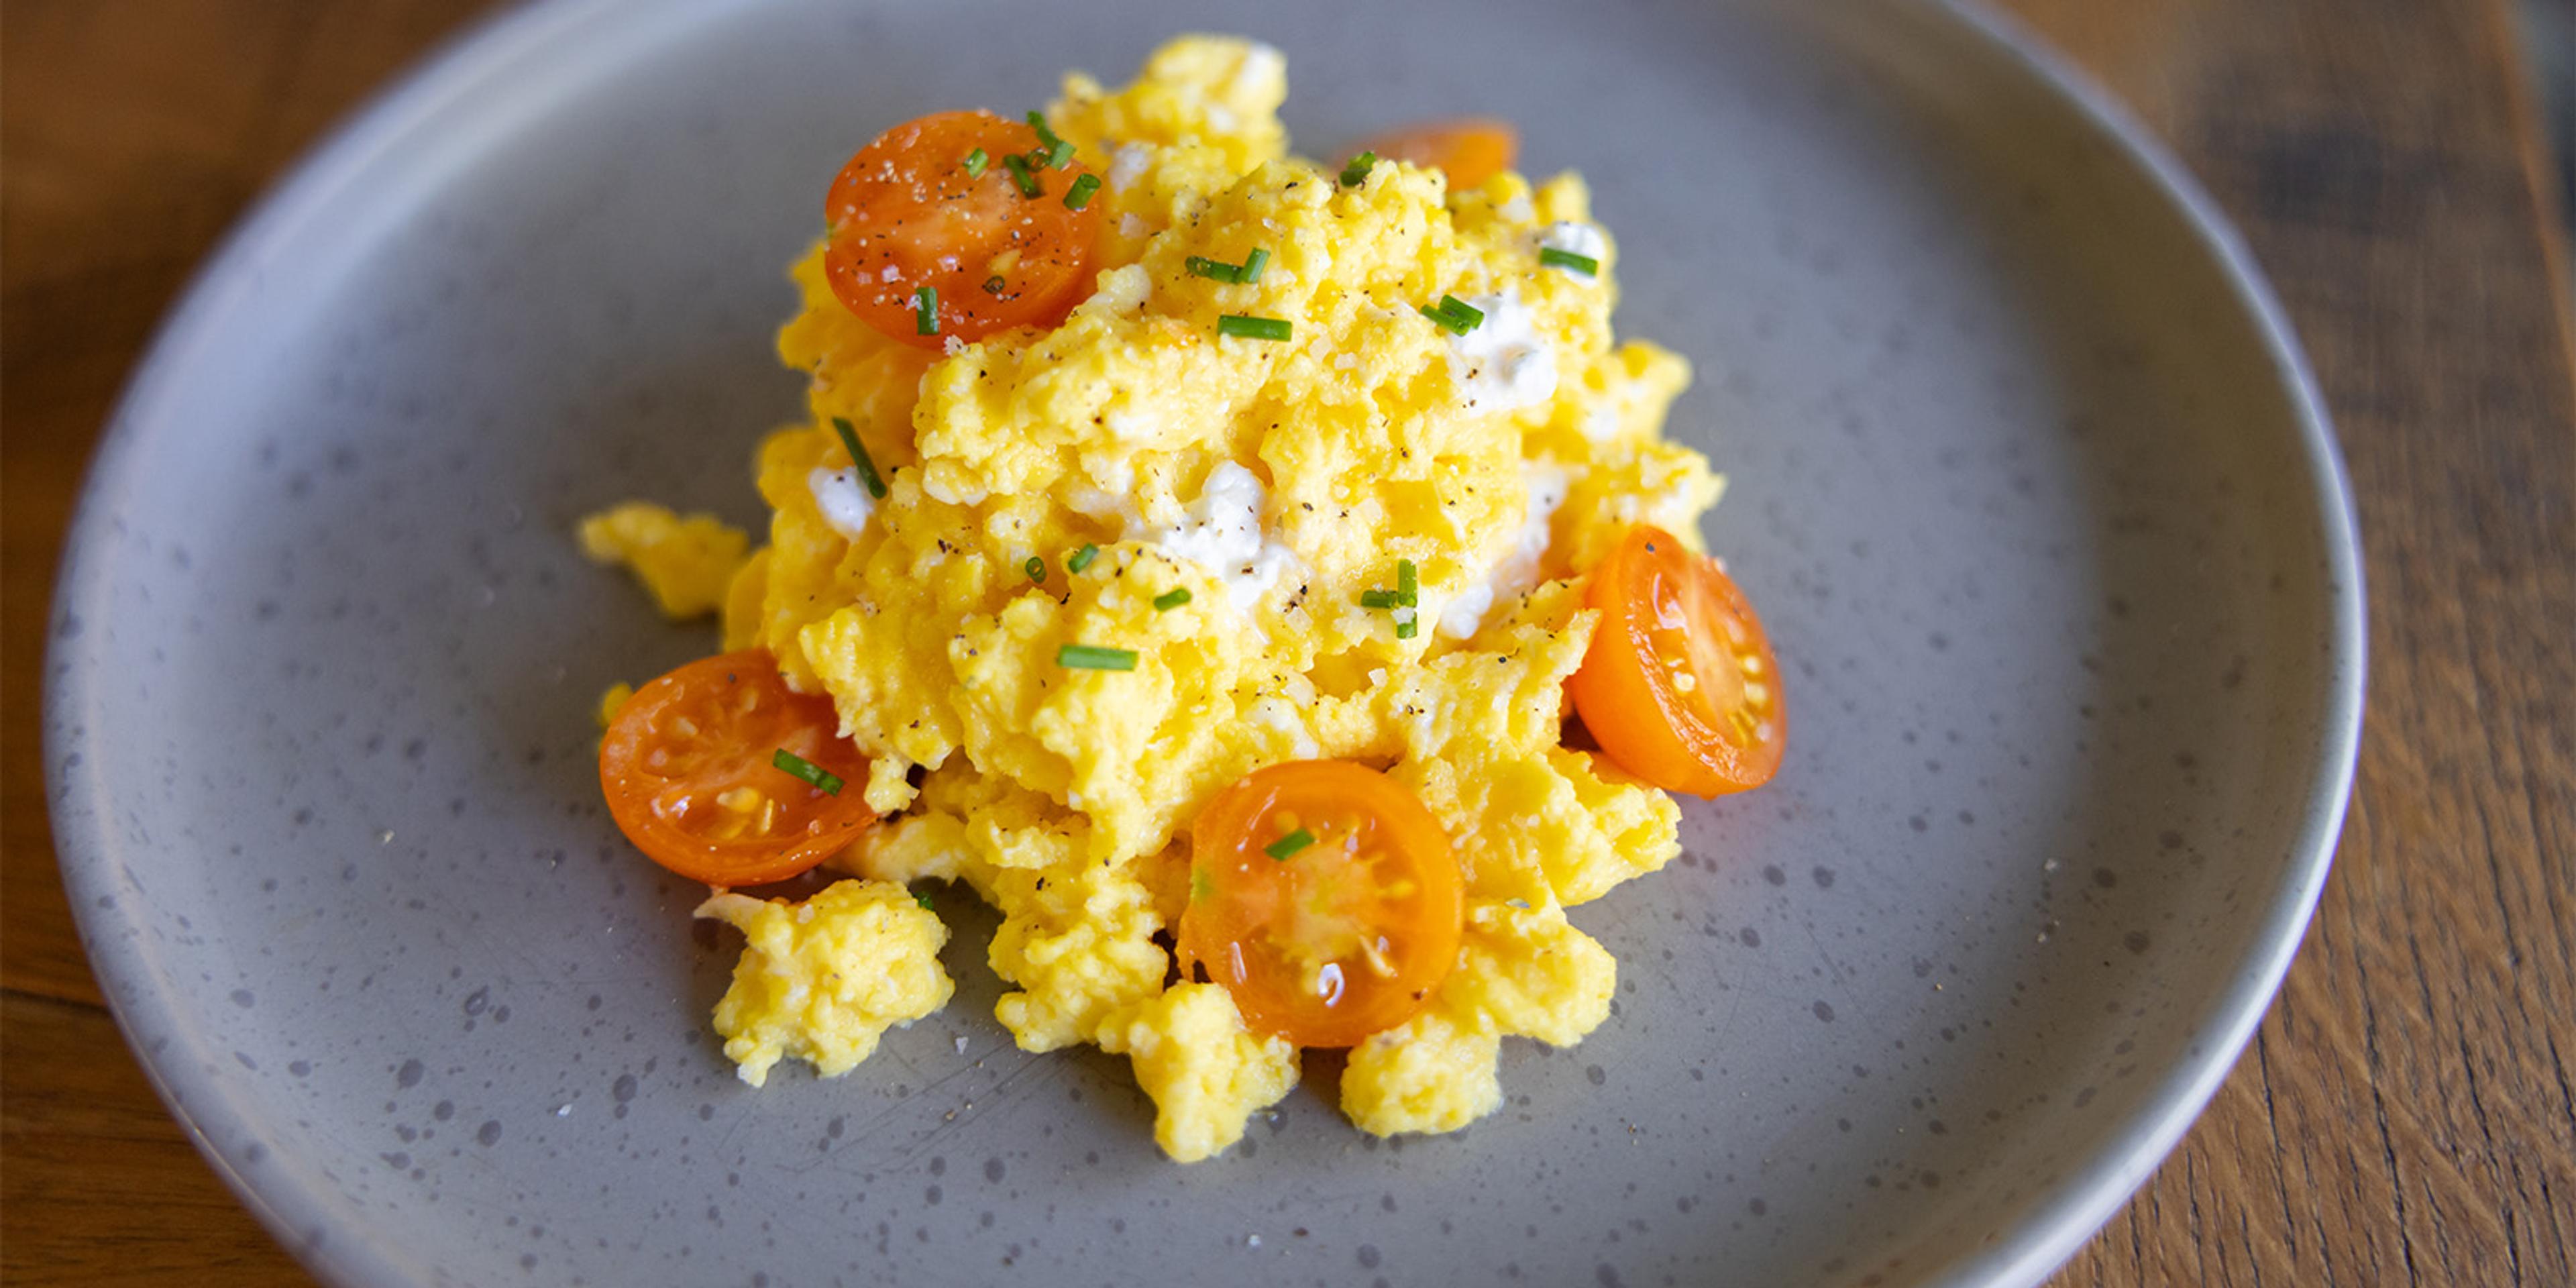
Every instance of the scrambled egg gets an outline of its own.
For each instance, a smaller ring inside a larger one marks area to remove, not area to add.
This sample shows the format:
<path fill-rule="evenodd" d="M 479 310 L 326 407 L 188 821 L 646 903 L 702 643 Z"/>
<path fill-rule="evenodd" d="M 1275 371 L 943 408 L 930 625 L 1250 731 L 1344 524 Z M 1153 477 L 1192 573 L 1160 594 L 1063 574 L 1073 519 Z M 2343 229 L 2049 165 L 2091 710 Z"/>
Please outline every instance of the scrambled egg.
<path fill-rule="evenodd" d="M 1450 192 L 1441 173 L 1384 161 L 1355 184 L 1286 152 L 1284 60 L 1249 41 L 1187 37 L 1164 46 L 1124 90 L 1071 75 L 1046 118 L 1107 181 L 1096 291 L 1058 327 L 924 351 L 881 337 L 835 300 L 815 248 L 792 271 L 804 304 L 778 341 L 784 362 L 810 375 L 809 420 L 773 434 L 759 450 L 758 486 L 774 512 L 766 547 L 747 562 L 704 529 L 627 508 L 605 517 L 593 549 L 619 549 L 668 606 L 724 601 L 726 647 L 766 646 L 798 688 L 832 694 L 846 732 L 871 759 L 865 799 L 889 820 L 836 862 L 866 880 L 834 886 L 797 911 L 722 895 L 707 906 L 754 936 L 716 1022 L 751 1082 L 788 1054 L 835 1075 L 865 1056 L 886 1023 L 925 1014 L 949 993 L 934 957 L 945 935 L 893 883 L 960 879 L 1004 914 L 988 961 L 1010 985 L 997 1016 L 1029 1051 L 1089 1043 L 1127 1055 L 1157 1108 L 1156 1140 L 1181 1161 L 1217 1154 L 1298 1080 L 1296 1051 L 1246 1029 L 1223 988 L 1172 979 L 1166 933 L 1183 910 L 1189 822 L 1214 792 L 1270 762 L 1333 756 L 1384 767 L 1440 819 L 1463 869 L 1469 912 L 1459 962 L 1423 1013 L 1353 1049 L 1339 1094 L 1349 1119 L 1369 1133 L 1449 1132 L 1499 1107 L 1502 1039 L 1575 1043 L 1608 1014 L 1616 964 L 1565 912 L 1677 853 L 1674 803 L 1560 739 L 1564 681 L 1582 659 L 1597 616 L 1583 607 L 1584 578 L 1632 523 L 1656 523 L 1690 542 L 1721 484 L 1702 456 L 1661 438 L 1661 420 L 1690 373 L 1669 351 L 1611 336 L 1616 254 L 1574 175 L 1533 186 L 1515 173 Z M 1419 567 L 1418 630 L 1359 597 L 1394 580 L 1399 558 Z M 833 420 L 850 421 L 889 488 L 881 501 L 856 491 Z M 1066 643 L 1135 649 L 1133 672 L 1064 670 L 1055 659 Z M 1249 286 L 1192 275 L 1189 256 L 1239 263 L 1258 245 L 1272 258 Z M 1457 337 L 1418 311 L 1450 294 L 1484 311 L 1484 325 Z M 1223 313 L 1287 320 L 1288 342 L 1219 336 Z M 1597 277 L 1540 263 L 1542 244 L 1595 257 Z M 1097 559 L 1076 575 L 1066 557 L 1089 545 Z"/>
<path fill-rule="evenodd" d="M 585 552 L 597 562 L 625 564 L 637 577 L 666 616 L 678 620 L 699 616 L 719 608 L 749 545 L 747 535 L 708 514 L 681 516 L 662 506 L 632 500 L 583 520 L 578 534 Z"/>
<path fill-rule="evenodd" d="M 808 1061 L 825 1078 L 844 1074 L 874 1052 L 885 1029 L 927 1016 L 944 1006 L 955 988 L 936 957 L 948 938 L 945 924 L 900 886 L 874 881 L 841 881 L 797 905 L 727 893 L 715 895 L 697 909 L 696 916 L 722 920 L 740 929 L 749 941 L 713 1017 L 741 1079 L 758 1088 L 779 1059 L 791 1056 Z"/>

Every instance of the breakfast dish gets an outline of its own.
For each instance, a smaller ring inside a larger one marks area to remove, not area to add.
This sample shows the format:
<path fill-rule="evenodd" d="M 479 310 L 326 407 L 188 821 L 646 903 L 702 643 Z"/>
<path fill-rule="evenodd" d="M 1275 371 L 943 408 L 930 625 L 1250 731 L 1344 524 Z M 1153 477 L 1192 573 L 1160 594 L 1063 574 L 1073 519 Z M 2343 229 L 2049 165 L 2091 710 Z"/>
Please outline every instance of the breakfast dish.
<path fill-rule="evenodd" d="M 1567 913 L 1678 854 L 1676 791 L 1710 797 L 1760 785 L 1778 766 L 1785 735 L 1778 668 L 1751 609 L 1696 534 L 1722 483 L 1702 454 L 1663 438 L 1664 411 L 1690 378 L 1680 356 L 1612 332 L 1617 252 L 1578 178 L 1522 179 L 1503 126 L 1455 121 L 1387 137 L 1324 165 L 1293 157 L 1280 122 L 1285 60 L 1250 41 L 1191 36 L 1164 45 L 1124 89 L 1069 75 L 1057 100 L 1021 119 L 948 111 L 896 126 L 855 155 L 828 192 L 826 236 L 793 267 L 803 306 L 778 339 L 783 362 L 810 377 L 807 418 L 760 444 L 757 483 L 773 514 L 765 541 L 638 501 L 586 521 L 584 549 L 631 568 L 671 616 L 722 611 L 723 651 L 603 703 L 602 781 L 618 824 L 657 863 L 721 889 L 698 910 L 748 939 L 714 1024 L 751 1084 L 791 1058 L 832 1077 L 950 999 L 937 882 L 959 884 L 1001 912 L 988 961 L 1010 986 L 995 1014 L 1027 1051 L 1091 1044 L 1129 1058 L 1173 1159 L 1208 1158 L 1298 1083 L 1302 1048 L 1347 1048 L 1340 1107 L 1372 1134 L 1454 1131 L 1499 1107 L 1502 1041 L 1578 1042 L 1609 1013 L 1617 964 Z M 736 893 L 822 866 L 847 876 L 801 902 Z"/>

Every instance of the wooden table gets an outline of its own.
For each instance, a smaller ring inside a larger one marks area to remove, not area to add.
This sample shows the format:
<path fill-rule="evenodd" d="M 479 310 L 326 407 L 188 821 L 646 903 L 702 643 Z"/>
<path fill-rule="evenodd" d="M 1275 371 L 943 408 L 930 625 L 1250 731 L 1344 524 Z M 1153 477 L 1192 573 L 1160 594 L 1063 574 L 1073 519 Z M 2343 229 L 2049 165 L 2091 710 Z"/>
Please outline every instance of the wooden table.
<path fill-rule="evenodd" d="M 2370 728 L 2336 874 L 2281 998 L 2208 1113 L 2144 1192 L 2063 1271 L 2064 1284 L 2576 1284 L 2576 509 L 2576 349 L 2537 124 L 2502 0 L 2013 0 L 2009 5 L 2120 93 L 2192 166 L 2244 230 L 2293 314 L 2338 421 L 2360 505 L 2371 590 Z M 35 730 L 43 624 L 62 533 L 89 449 L 130 364 L 192 267 L 265 185 L 331 122 L 480 7 L 477 0 L 10 0 L 0 38 L 0 228 L 5 636 L 5 866 L 0 866 L 1 1277 L 24 1283 L 309 1283 L 195 1155 L 121 1044 L 75 938 L 51 850 Z"/>

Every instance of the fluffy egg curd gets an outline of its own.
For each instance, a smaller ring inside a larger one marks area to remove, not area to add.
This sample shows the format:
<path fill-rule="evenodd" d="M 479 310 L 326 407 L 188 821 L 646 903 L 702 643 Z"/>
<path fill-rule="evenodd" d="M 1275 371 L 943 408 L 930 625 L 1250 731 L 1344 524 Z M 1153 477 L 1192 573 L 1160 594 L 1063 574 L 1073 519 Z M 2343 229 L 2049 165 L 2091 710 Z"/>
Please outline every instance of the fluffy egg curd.
<path fill-rule="evenodd" d="M 1617 252 L 1573 174 L 1534 185 L 1510 169 L 1509 129 L 1480 120 L 1425 125 L 1319 165 L 1288 152 L 1281 54 L 1248 41 L 1190 36 L 1167 44 L 1120 90 L 1074 74 L 1042 113 L 943 112 L 895 127 L 856 154 L 826 196 L 827 234 L 792 270 L 803 304 L 778 337 L 783 362 L 808 376 L 809 416 L 761 443 L 757 485 L 774 515 L 758 550 L 710 519 L 629 502 L 584 524 L 592 554 L 630 567 L 672 615 L 721 609 L 725 650 L 609 701 L 601 780 L 619 826 L 657 863 L 721 888 L 700 910 L 748 939 L 714 1025 L 749 1083 L 790 1057 L 836 1077 L 866 1058 L 886 1029 L 933 1014 L 952 994 L 928 881 L 960 883 L 1001 913 L 986 959 L 1010 988 L 996 1015 L 1029 1052 L 1088 1043 L 1129 1058 L 1172 1159 L 1209 1158 L 1298 1083 L 1302 1048 L 1346 1048 L 1340 1107 L 1367 1133 L 1451 1132 L 1500 1107 L 1503 1040 L 1577 1043 L 1608 1014 L 1617 965 L 1567 913 L 1677 853 L 1675 790 L 1710 797 L 1768 780 L 1785 738 L 1776 661 L 1752 611 L 1696 535 L 1722 484 L 1703 455 L 1662 437 L 1664 413 L 1690 377 L 1682 357 L 1611 331 Z M 734 893 L 823 865 L 847 877 L 800 902 Z"/>

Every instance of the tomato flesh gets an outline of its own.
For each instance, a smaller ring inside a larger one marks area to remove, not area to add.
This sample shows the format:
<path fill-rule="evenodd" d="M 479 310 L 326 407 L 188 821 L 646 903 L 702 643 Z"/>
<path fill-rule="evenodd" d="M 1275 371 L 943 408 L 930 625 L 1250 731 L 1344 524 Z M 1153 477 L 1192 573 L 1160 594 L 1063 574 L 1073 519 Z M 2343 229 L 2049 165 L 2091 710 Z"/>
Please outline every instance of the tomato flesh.
<path fill-rule="evenodd" d="M 1374 152 L 1381 157 L 1399 159 L 1418 166 L 1444 170 L 1452 192 L 1475 188 L 1496 174 L 1510 169 L 1517 156 L 1518 134 L 1509 123 L 1489 118 L 1463 118 L 1418 123 L 1376 135 L 1356 149 Z"/>
<path fill-rule="evenodd" d="M 1305 1047 L 1345 1047 L 1404 1022 L 1420 1011 L 1456 963 L 1464 918 L 1463 880 L 1444 831 L 1417 798 L 1381 772 L 1347 761 L 1300 761 L 1260 769 L 1219 793 L 1193 822 L 1191 895 L 1175 937 L 1183 976 L 1201 967 L 1230 993 L 1249 1027 Z M 1291 850 L 1300 831 L 1312 839 Z"/>
<path fill-rule="evenodd" d="M 826 277 L 836 297 L 867 325 L 904 344 L 941 349 L 950 337 L 970 342 L 1007 329 L 1058 324 L 1089 290 L 1102 201 L 1097 194 L 1079 211 L 1065 205 L 1066 194 L 1086 169 L 1078 160 L 1064 169 L 1032 162 L 1041 142 L 1033 127 L 977 110 L 932 114 L 897 126 L 859 150 L 841 171 L 826 196 Z M 1013 156 L 1026 163 L 1039 191 L 1024 196 L 1005 160 Z M 935 292 L 936 328 L 926 334 L 920 325 L 924 288 Z M 980 150 L 986 157 L 979 174 L 969 174 L 968 158 Z"/>
<path fill-rule="evenodd" d="M 829 698 L 792 692 L 767 650 L 749 650 L 691 662 L 643 686 L 621 707 L 601 743 L 600 772 L 604 794 L 617 825 L 644 854 L 674 873 L 721 887 L 780 881 L 808 870 L 856 839 L 875 821 L 862 798 L 867 764 L 854 745 L 838 735 L 838 717 Z M 837 795 L 773 764 L 782 749 L 842 781 Z"/>
<path fill-rule="evenodd" d="M 1671 534 L 1649 525 L 1633 528 L 1595 572 L 1586 599 L 1602 615 L 1584 661 L 1566 686 L 1587 729 L 1608 757 L 1631 773 L 1660 787 L 1708 797 L 1748 790 L 1769 781 L 1779 769 L 1787 735 L 1777 657 L 1748 601 L 1713 559 L 1692 554 Z"/>

